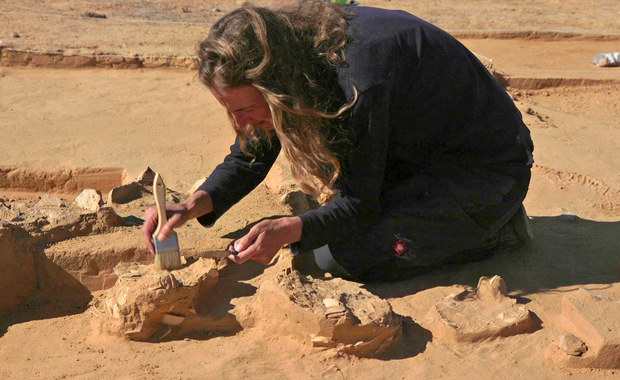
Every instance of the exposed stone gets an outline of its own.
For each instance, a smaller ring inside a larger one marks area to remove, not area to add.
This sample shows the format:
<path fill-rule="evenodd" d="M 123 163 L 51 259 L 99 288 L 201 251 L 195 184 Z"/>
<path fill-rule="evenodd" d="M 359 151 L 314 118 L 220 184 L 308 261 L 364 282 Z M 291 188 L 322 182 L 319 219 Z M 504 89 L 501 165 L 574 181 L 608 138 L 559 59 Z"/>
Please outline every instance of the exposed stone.
<path fill-rule="evenodd" d="M 304 340 L 308 339 L 315 347 L 325 347 L 337 349 L 338 351 L 359 356 L 372 357 L 385 352 L 399 339 L 401 332 L 401 317 L 395 314 L 387 301 L 376 296 L 362 288 L 359 284 L 336 278 L 322 279 L 303 276 L 297 271 L 283 265 L 284 269 L 276 275 L 274 280 L 262 282 L 257 294 L 257 299 L 252 304 L 252 323 L 267 325 L 266 330 L 278 334 L 297 336 Z M 289 255 L 283 255 L 278 265 L 287 260 Z"/>
<path fill-rule="evenodd" d="M 28 244 L 31 237 L 24 229 L 18 226 L 10 224 L 0 224 L 0 313 L 5 312 L 18 305 L 30 297 L 36 289 L 37 285 L 36 273 L 33 253 Z"/>
<path fill-rule="evenodd" d="M 97 233 L 106 232 L 115 227 L 127 225 L 124 218 L 120 217 L 111 207 L 101 207 L 95 212 L 75 207 L 59 207 L 55 206 L 37 207 L 33 202 L 27 203 L 19 201 L 11 201 L 10 206 L 11 214 L 20 215 L 11 221 L 27 230 L 39 243 L 48 244 L 78 236 L 82 236 Z"/>
<path fill-rule="evenodd" d="M 188 191 L 187 194 L 190 195 L 191 195 L 198 190 L 199 187 L 206 181 L 208 177 L 204 177 L 197 180 Z"/>
<path fill-rule="evenodd" d="M 550 346 L 547 352 L 550 360 L 560 366 L 574 368 L 620 369 L 620 302 L 605 295 L 596 295 L 582 288 L 565 296 L 562 300 L 562 315 L 558 326 L 565 331 L 577 337 L 587 346 L 587 350 L 579 355 L 570 354 L 566 349 L 559 344 Z M 569 346 L 569 351 L 580 351 L 579 341 Z M 567 338 L 563 339 L 567 344 Z"/>
<path fill-rule="evenodd" d="M 121 204 L 128 203 L 134 200 L 141 198 L 144 188 L 139 182 L 133 182 L 128 184 L 113 188 L 108 195 L 108 203 L 114 203 Z"/>
<path fill-rule="evenodd" d="M 93 189 L 85 189 L 77 196 L 73 203 L 77 207 L 82 208 L 88 210 L 95 213 L 98 209 L 106 203 L 103 200 L 101 192 L 97 190 Z"/>
<path fill-rule="evenodd" d="M 39 208 L 54 207 L 66 207 L 66 205 L 65 201 L 57 197 L 51 196 L 48 194 L 44 194 L 40 199 L 38 203 L 34 206 Z"/>
<path fill-rule="evenodd" d="M 87 213 L 81 214 L 71 209 L 50 209 L 44 214 L 50 224 L 43 224 L 43 230 L 38 232 L 37 240 L 42 242 L 49 243 L 54 243 L 79 236 L 83 236 L 95 233 L 109 232 L 112 228 L 125 225 L 125 221 L 110 207 L 102 207 L 95 213 Z"/>
<path fill-rule="evenodd" d="M 197 299 L 214 287 L 218 280 L 217 262 L 212 259 L 199 258 L 196 262 L 174 271 L 155 271 L 152 265 L 143 265 L 136 263 L 119 263 L 114 270 L 118 277 L 116 285 L 106 291 L 104 295 L 93 303 L 93 311 L 97 316 L 100 330 L 132 340 L 155 340 L 181 336 L 195 330 L 204 328 L 205 324 L 196 323 L 201 317 L 196 314 Z"/>
<path fill-rule="evenodd" d="M 152 186 L 154 181 L 155 173 L 150 167 L 146 167 L 148 168 L 137 177 L 137 182 L 142 185 L 147 186 Z"/>
<path fill-rule="evenodd" d="M 489 277 L 481 277 L 476 289 L 467 289 L 461 293 L 448 295 L 431 309 L 427 318 L 428 325 L 435 339 L 453 342 L 475 342 L 492 338 L 509 336 L 533 331 L 536 327 L 535 321 L 531 312 L 522 305 L 517 305 L 515 299 L 507 297 L 506 283 L 500 276 Z"/>
<path fill-rule="evenodd" d="M 564 334 L 559 337 L 558 347 L 562 349 L 566 354 L 574 356 L 580 356 L 588 350 L 587 345 L 579 338 L 572 334 Z"/>

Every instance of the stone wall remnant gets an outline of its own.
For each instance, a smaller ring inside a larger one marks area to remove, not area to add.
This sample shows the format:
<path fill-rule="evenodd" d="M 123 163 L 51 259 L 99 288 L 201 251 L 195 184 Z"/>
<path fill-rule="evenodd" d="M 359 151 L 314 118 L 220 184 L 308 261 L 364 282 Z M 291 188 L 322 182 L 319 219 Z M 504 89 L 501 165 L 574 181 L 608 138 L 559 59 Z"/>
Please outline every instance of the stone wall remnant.
<path fill-rule="evenodd" d="M 286 267 L 270 281 L 262 283 L 257 293 L 257 298 L 251 307 L 252 323 L 265 325 L 265 329 L 277 334 L 297 336 L 304 340 L 309 340 L 314 347 L 323 347 L 362 357 L 376 357 L 386 352 L 399 340 L 402 330 L 402 317 L 394 313 L 389 302 L 376 296 L 364 289 L 359 284 L 338 278 L 314 278 L 302 275 L 299 271 Z M 289 257 L 285 255 L 279 259 L 285 262 Z"/>
<path fill-rule="evenodd" d="M 156 271 L 153 266 L 136 263 L 119 263 L 115 268 L 115 272 L 118 277 L 116 284 L 93 302 L 92 310 L 97 317 L 99 330 L 131 340 L 149 341 L 181 336 L 190 333 L 196 328 L 203 328 L 205 324 L 195 322 L 203 317 L 196 315 L 196 300 L 214 287 L 218 280 L 217 262 L 213 259 L 201 258 L 175 271 Z"/>

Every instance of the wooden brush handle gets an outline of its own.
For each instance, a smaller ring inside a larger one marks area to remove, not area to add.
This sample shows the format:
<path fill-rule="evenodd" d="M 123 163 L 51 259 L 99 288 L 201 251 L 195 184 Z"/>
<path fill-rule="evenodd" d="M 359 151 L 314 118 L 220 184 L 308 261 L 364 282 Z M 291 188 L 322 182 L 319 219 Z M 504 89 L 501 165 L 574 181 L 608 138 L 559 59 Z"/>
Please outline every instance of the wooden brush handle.
<path fill-rule="evenodd" d="M 158 222 L 157 227 L 152 236 L 156 238 L 160 231 L 163 226 L 167 222 L 166 207 L 166 202 L 165 197 L 166 189 L 163 181 L 158 173 L 156 173 L 154 178 L 153 187 L 153 192 L 158 215 Z"/>

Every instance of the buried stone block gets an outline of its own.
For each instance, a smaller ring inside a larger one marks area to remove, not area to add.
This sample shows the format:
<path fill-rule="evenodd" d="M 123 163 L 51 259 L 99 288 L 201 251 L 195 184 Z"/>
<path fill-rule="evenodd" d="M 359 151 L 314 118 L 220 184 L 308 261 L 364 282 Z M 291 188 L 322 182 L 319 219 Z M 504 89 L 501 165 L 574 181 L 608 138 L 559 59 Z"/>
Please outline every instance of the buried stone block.
<path fill-rule="evenodd" d="M 102 245 L 102 235 L 82 236 L 61 241 L 50 245 L 44 249 L 45 256 L 52 262 L 77 280 L 90 291 L 98 291 L 107 289 L 113 286 L 118 278 L 113 269 L 119 262 L 130 262 L 153 263 L 153 256 L 145 247 L 141 236 L 133 229 L 121 229 L 105 234 L 106 243 Z"/>
<path fill-rule="evenodd" d="M 125 204 L 137 199 L 141 198 L 144 190 L 144 186 L 137 182 L 131 182 L 131 183 L 113 188 L 110 191 L 108 195 L 108 203 Z"/>
<path fill-rule="evenodd" d="M 453 342 L 476 342 L 492 338 L 509 336 L 532 331 L 536 329 L 536 322 L 531 312 L 522 305 L 517 305 L 515 299 L 507 297 L 506 285 L 503 279 L 497 275 L 491 278 L 481 276 L 476 289 L 468 289 L 460 293 L 447 296 L 431 309 L 427 318 L 428 325 L 435 339 Z"/>
<path fill-rule="evenodd" d="M 556 342 L 550 345 L 547 352 L 549 360 L 563 367 L 580 368 L 620 369 L 620 302 L 604 295 L 596 295 L 582 288 L 577 291 L 567 295 L 562 300 L 562 313 L 559 326 L 565 333 L 559 336 Z"/>
<path fill-rule="evenodd" d="M 257 293 L 257 299 L 252 306 L 254 322 L 263 324 L 267 330 L 277 334 L 297 336 L 304 340 L 309 339 L 314 347 L 324 347 L 336 349 L 341 352 L 364 357 L 373 357 L 385 352 L 396 343 L 401 334 L 402 318 L 393 312 L 390 303 L 361 288 L 358 284 L 338 278 L 320 279 L 303 276 L 297 271 L 286 267 L 271 280 L 262 283 Z"/>
<path fill-rule="evenodd" d="M 213 259 L 202 258 L 178 270 L 170 271 L 156 271 L 153 266 L 134 263 L 120 263 L 114 268 L 118 279 L 115 285 L 94 301 L 91 310 L 97 317 L 100 330 L 129 339 L 142 341 L 162 339 L 166 337 L 173 338 L 199 328 L 204 328 L 206 323 L 195 322 L 202 317 L 196 315 L 196 299 L 214 287 L 218 280 L 217 262 Z"/>

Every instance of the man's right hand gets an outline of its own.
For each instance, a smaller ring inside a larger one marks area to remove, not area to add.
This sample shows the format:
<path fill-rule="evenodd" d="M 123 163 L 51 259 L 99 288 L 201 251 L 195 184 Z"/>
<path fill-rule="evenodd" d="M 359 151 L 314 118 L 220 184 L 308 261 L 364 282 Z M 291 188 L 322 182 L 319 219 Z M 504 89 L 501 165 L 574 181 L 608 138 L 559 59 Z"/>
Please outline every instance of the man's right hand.
<path fill-rule="evenodd" d="M 208 213 L 214 210 L 210 196 L 205 191 L 198 191 L 181 203 L 166 205 L 166 212 L 168 219 L 167 223 L 161 228 L 157 237 L 159 241 L 165 241 L 175 229 L 183 225 L 189 220 Z M 155 249 L 152 240 L 152 236 L 157 227 L 158 219 L 157 208 L 154 206 L 146 210 L 144 218 L 144 223 L 141 231 L 147 247 L 151 253 L 155 254 Z"/>

